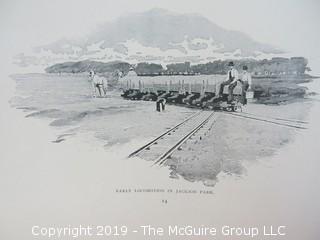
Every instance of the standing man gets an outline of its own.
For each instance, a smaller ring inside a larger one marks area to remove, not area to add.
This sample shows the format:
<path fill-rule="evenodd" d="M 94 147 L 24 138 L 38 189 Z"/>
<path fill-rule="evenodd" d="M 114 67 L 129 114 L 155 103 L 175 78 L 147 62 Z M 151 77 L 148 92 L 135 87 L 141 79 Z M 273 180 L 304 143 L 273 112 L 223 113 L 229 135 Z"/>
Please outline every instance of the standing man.
<path fill-rule="evenodd" d="M 89 73 L 89 77 L 93 79 L 93 78 L 95 75 L 95 74 L 94 70 L 90 70 Z"/>
<path fill-rule="evenodd" d="M 228 100 L 231 101 L 233 100 L 233 90 L 235 87 L 239 78 L 239 76 L 238 71 L 234 68 L 234 64 L 232 61 L 228 63 L 228 67 L 229 69 L 227 73 L 227 77 L 225 82 L 221 83 L 219 91 L 219 96 L 217 97 L 221 97 L 223 93 L 224 87 L 227 85 L 229 85 L 228 92 Z"/>
<path fill-rule="evenodd" d="M 95 95 L 97 91 L 96 91 L 97 89 L 100 97 L 101 97 L 105 96 L 105 92 L 106 94 L 104 87 L 104 78 L 99 76 L 95 75 L 93 79 L 93 81 L 95 89 Z"/>
<path fill-rule="evenodd" d="M 251 89 L 252 83 L 252 79 L 251 75 L 248 71 L 248 67 L 247 66 L 243 66 L 243 70 L 241 78 L 242 88 L 242 103 L 245 104 L 247 103 L 246 95 L 246 91 L 250 91 Z"/>
<path fill-rule="evenodd" d="M 242 74 L 241 79 L 243 86 L 244 91 L 251 90 L 252 80 L 251 74 L 248 72 L 248 68 L 247 66 L 243 66 L 243 70 Z"/>
<path fill-rule="evenodd" d="M 94 70 L 90 70 L 89 73 L 89 81 L 91 86 L 93 97 L 96 97 L 96 90 L 94 81 L 95 75 L 95 74 Z"/>
<path fill-rule="evenodd" d="M 164 98 L 159 98 L 158 100 L 157 98 L 156 105 L 156 111 L 160 112 L 165 111 L 165 109 L 166 99 Z"/>
<path fill-rule="evenodd" d="M 164 98 L 162 98 L 162 102 L 161 103 L 162 107 L 162 111 L 166 111 L 165 110 L 166 99 Z"/>
<path fill-rule="evenodd" d="M 93 97 L 97 97 L 98 93 L 100 97 L 104 97 L 106 95 L 107 85 L 107 80 L 103 77 L 98 76 L 93 70 L 90 70 L 89 75 L 89 81 L 91 85 L 93 93 Z"/>

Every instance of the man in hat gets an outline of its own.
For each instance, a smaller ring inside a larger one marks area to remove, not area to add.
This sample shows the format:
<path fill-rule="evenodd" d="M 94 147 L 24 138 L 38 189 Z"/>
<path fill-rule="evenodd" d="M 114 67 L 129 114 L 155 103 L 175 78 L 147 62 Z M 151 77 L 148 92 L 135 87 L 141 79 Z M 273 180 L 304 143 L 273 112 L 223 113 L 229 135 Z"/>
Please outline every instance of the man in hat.
<path fill-rule="evenodd" d="M 232 101 L 233 97 L 233 90 L 235 87 L 237 83 L 238 77 L 239 79 L 238 75 L 239 75 L 237 70 L 234 68 L 234 64 L 232 61 L 228 63 L 229 71 L 228 69 L 226 81 L 222 82 L 219 89 L 219 95 L 217 96 L 221 97 L 223 93 L 223 90 L 226 85 L 229 85 L 228 92 L 229 96 L 228 97 L 229 101 Z"/>

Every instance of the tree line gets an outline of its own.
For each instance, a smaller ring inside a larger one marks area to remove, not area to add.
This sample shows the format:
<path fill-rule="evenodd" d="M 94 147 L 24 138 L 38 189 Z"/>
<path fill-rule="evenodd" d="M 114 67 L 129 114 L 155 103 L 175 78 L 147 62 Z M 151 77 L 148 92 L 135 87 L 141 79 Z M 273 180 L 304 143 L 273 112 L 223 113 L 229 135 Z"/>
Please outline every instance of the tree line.
<path fill-rule="evenodd" d="M 67 62 L 53 65 L 45 69 L 49 73 L 79 73 L 86 72 L 93 70 L 98 73 L 118 72 L 121 75 L 126 75 L 132 68 L 139 75 L 181 75 L 186 74 L 190 75 L 197 74 L 226 74 L 228 69 L 227 65 L 230 60 L 218 60 L 210 62 L 192 65 L 190 62 L 178 63 L 172 63 L 165 66 L 155 63 L 142 62 L 135 65 L 132 65 L 126 62 L 118 61 L 105 63 L 101 62 L 85 60 L 86 61 L 72 62 Z M 286 75 L 291 74 L 300 75 L 305 73 L 310 70 L 307 59 L 303 57 L 298 57 L 286 58 L 274 57 L 276 58 L 260 60 L 250 59 L 233 60 L 236 68 L 240 70 L 246 65 L 249 71 L 254 75 Z"/>

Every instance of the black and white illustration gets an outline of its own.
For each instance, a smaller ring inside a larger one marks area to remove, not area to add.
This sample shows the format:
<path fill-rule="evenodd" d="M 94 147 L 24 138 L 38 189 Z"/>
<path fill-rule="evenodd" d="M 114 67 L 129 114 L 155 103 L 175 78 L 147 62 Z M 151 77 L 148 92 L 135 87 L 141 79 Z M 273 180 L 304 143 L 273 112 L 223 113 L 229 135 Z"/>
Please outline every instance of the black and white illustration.
<path fill-rule="evenodd" d="M 91 133 L 105 144 L 106 151 L 114 145 L 133 142 L 137 149 L 128 147 L 132 152 L 130 156 L 140 157 L 156 164 L 167 166 L 170 170 L 170 177 L 177 178 L 181 177 L 191 181 L 202 181 L 208 185 L 214 185 L 219 172 L 241 175 L 245 172 L 243 161 L 251 161 L 274 153 L 279 148 L 292 140 L 296 131 L 309 127 L 305 118 L 312 101 L 308 97 L 308 88 L 299 84 L 311 81 L 313 76 L 309 74 L 310 68 L 305 57 L 291 55 L 273 46 L 257 42 L 244 33 L 226 30 L 199 14 L 181 14 L 162 9 L 155 8 L 144 12 L 133 13 L 117 18 L 113 21 L 102 24 L 93 33 L 89 33 L 81 38 L 71 40 L 63 39 L 47 45 L 34 47 L 33 55 L 20 54 L 15 57 L 16 65 L 25 66 L 37 63 L 44 67 L 45 74 L 13 75 L 17 83 L 18 94 L 12 101 L 12 106 L 26 111 L 26 117 L 51 118 L 50 125 L 67 128 L 53 141 L 59 143 L 84 132 Z"/>
<path fill-rule="evenodd" d="M 136 196 L 133 192 L 145 192 L 146 203 L 173 201 L 175 207 L 184 198 L 191 196 L 197 204 L 210 204 L 212 196 L 205 198 L 191 192 L 196 191 L 214 195 L 218 211 L 225 211 L 223 203 L 239 196 L 239 201 L 233 208 L 249 209 L 251 203 L 254 212 L 262 211 L 268 222 L 272 221 L 260 204 L 273 203 L 275 208 L 271 212 L 283 213 L 285 224 L 296 226 L 298 213 L 293 213 L 291 218 L 283 207 L 287 200 L 303 195 L 289 204 L 288 209 L 300 206 L 299 212 L 303 211 L 308 199 L 313 198 L 307 211 L 312 213 L 304 228 L 311 231 L 302 233 L 295 229 L 289 239 L 317 239 L 319 233 L 315 227 L 320 208 L 314 205 L 320 197 L 315 187 L 319 182 L 316 148 L 319 137 L 319 82 L 320 66 L 318 40 L 320 36 L 317 28 L 320 6 L 317 1 L 244 1 L 200 1 L 196 2 L 170 1 L 88 1 L 44 2 L 32 0 L 1 3 L 4 20 L 1 26 L 4 33 L 0 42 L 3 47 L 4 76 L 2 89 L 4 94 L 3 140 L 5 149 L 1 150 L 2 180 L 9 185 L 4 202 L 10 204 L 12 194 L 18 196 L 22 191 L 27 201 L 43 204 L 55 201 L 53 209 L 60 207 L 72 213 L 67 218 L 72 224 L 77 223 L 71 215 L 91 204 L 96 214 L 93 218 L 97 223 L 103 219 L 102 213 L 116 214 L 108 208 L 118 201 L 124 205 L 130 197 L 135 205 L 143 195 Z M 149 194 L 151 190 L 175 188 L 179 196 Z M 56 224 L 61 222 L 57 216 L 51 221 L 34 207 L 37 214 L 34 219 Z M 242 227 L 243 212 L 238 212 L 231 222 Z M 35 239 L 23 232 L 15 235 L 24 239 Z M 20 210 L 29 212 L 29 208 L 19 202 Z M 70 207 L 75 198 L 79 200 L 79 206 Z M 218 223 L 231 220 L 225 215 Z M 252 217 L 250 221 L 263 222 L 260 218 Z M 88 216 L 80 213 L 79 222 Z M 102 201 L 110 201 L 110 205 L 103 205 Z M 206 208 L 199 212 L 212 212 Z M 208 215 L 203 222 L 211 221 Z M 19 211 L 14 211 L 13 216 L 19 215 Z M 4 232 L 11 232 L 7 225 Z M 5 209 L 6 216 L 11 214 Z M 278 206 L 274 201 L 282 202 Z"/>

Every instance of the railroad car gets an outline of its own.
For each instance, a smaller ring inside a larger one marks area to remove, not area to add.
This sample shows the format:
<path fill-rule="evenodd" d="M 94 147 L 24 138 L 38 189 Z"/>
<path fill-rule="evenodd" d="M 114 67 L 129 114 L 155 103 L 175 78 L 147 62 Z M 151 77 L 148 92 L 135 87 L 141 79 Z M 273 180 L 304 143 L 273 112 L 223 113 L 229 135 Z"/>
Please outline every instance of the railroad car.
<path fill-rule="evenodd" d="M 247 104 L 247 98 L 253 98 L 253 92 L 248 92 L 243 89 L 244 85 L 239 81 L 233 91 L 233 100 L 228 99 L 228 90 L 229 86 L 224 86 L 222 97 L 215 97 L 215 93 L 211 92 L 205 92 L 201 95 L 199 92 L 183 93 L 179 93 L 179 91 L 169 91 L 159 90 L 155 92 L 150 91 L 144 92 L 137 89 L 130 89 L 125 91 L 121 96 L 127 99 L 135 100 L 154 101 L 161 99 L 166 99 L 167 103 L 172 104 L 182 105 L 186 105 L 190 107 L 194 107 L 210 109 L 214 110 L 233 111 L 241 110 L 242 112 L 242 107 Z"/>

